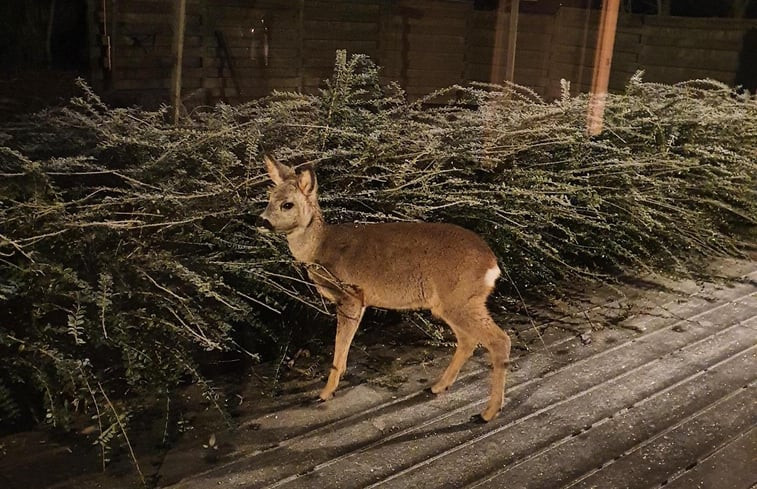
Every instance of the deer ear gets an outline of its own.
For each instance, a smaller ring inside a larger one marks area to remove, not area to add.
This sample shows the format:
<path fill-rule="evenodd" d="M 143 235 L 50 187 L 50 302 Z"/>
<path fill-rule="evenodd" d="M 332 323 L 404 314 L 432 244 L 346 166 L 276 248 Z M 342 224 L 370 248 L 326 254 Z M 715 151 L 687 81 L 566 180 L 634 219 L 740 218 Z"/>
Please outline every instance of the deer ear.
<path fill-rule="evenodd" d="M 274 183 L 278 185 L 295 174 L 293 169 L 286 165 L 280 163 L 270 156 L 268 155 L 264 155 L 264 160 L 269 176 Z"/>
<path fill-rule="evenodd" d="M 316 192 L 317 188 L 317 182 L 315 174 L 312 167 L 308 165 L 300 169 L 297 175 L 297 182 L 298 186 L 302 192 L 306 195 L 310 195 Z"/>

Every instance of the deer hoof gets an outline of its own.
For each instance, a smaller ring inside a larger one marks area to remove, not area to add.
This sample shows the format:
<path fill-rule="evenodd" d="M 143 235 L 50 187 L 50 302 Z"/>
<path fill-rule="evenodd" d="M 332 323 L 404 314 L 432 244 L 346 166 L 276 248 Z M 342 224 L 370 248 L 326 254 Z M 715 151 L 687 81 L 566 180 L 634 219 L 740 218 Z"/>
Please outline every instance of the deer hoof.
<path fill-rule="evenodd" d="M 498 409 L 492 409 L 488 408 L 480 414 L 480 417 L 484 422 L 488 422 L 492 420 L 498 416 L 500 410 Z"/>
<path fill-rule="evenodd" d="M 487 422 L 488 421 L 484 420 L 481 414 L 474 414 L 476 415 L 472 415 L 469 419 L 470 422 L 474 424 L 486 424 Z"/>

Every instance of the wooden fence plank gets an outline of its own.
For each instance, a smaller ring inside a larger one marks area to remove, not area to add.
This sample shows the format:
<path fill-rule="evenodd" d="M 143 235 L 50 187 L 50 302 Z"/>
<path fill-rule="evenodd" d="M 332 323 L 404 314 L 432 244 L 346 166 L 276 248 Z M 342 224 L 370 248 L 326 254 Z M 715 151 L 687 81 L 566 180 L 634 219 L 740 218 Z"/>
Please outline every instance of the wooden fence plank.
<path fill-rule="evenodd" d="M 647 64 L 661 66 L 667 66 L 679 68 L 706 69 L 728 72 L 735 72 L 739 64 L 739 53 L 734 51 L 715 51 L 707 49 L 692 49 L 682 50 L 673 48 L 669 49 L 654 46 L 642 48 L 639 62 L 643 65 Z"/>
<path fill-rule="evenodd" d="M 704 42 L 702 39 L 695 36 L 672 36 L 653 33 L 645 34 L 643 42 L 645 46 L 656 46 L 680 50 L 684 50 L 702 48 L 706 43 L 706 48 L 717 52 L 718 50 L 741 52 L 743 38 L 726 40 L 718 39 L 711 39 Z"/>

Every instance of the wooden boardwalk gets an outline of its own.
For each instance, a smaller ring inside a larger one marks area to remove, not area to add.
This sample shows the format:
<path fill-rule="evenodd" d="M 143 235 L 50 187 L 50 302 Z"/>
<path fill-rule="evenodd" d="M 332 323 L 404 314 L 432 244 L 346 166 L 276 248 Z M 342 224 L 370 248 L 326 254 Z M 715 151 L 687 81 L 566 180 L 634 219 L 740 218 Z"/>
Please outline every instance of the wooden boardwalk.
<path fill-rule="evenodd" d="M 231 442 L 233 449 L 212 465 L 196 460 L 196 452 L 176 450 L 165 459 L 160 484 L 178 489 L 233 488 L 553 488 L 680 488 L 747 489 L 757 483 L 757 389 L 757 265 L 752 262 L 741 279 L 728 287 L 690 284 L 690 294 L 650 293 L 643 313 L 628 317 L 619 327 L 593 332 L 590 344 L 579 335 L 547 329 L 541 349 L 516 356 L 508 382 L 505 406 L 500 417 L 488 424 L 476 424 L 470 418 L 481 410 L 487 397 L 489 371 L 484 354 L 476 355 L 447 394 L 437 397 L 421 389 L 443 369 L 447 357 L 428 365 L 411 365 L 396 373 L 407 380 L 395 391 L 364 382 L 341 389 L 333 401 L 305 406 L 295 403 L 247 421 Z M 182 480 L 171 480 L 171 467 L 196 464 L 196 474 Z M 316 392 L 292 394 L 302 399 Z"/>

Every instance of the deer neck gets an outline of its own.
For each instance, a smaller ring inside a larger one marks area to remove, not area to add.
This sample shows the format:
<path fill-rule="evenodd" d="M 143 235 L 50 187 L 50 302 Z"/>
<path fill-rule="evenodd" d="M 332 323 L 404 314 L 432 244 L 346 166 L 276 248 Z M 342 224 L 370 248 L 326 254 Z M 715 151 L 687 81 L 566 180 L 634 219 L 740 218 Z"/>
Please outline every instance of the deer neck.
<path fill-rule="evenodd" d="M 316 261 L 316 256 L 323 240 L 326 225 L 319 207 L 316 202 L 311 220 L 305 227 L 299 228 L 287 235 L 287 239 L 290 250 L 295 259 L 300 262 L 311 263 Z"/>

